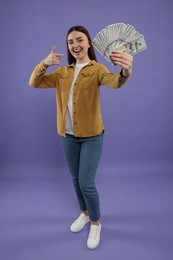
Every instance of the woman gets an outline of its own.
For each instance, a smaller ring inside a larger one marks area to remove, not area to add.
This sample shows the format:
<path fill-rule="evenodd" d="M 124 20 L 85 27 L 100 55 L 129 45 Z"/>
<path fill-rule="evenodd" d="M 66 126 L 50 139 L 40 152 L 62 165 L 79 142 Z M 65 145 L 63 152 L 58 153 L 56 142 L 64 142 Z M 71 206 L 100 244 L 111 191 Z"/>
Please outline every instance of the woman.
<path fill-rule="evenodd" d="M 110 56 L 111 60 L 121 67 L 121 71 L 115 74 L 111 73 L 105 66 L 97 62 L 94 49 L 91 43 L 91 38 L 86 28 L 82 26 L 73 26 L 67 33 L 66 42 L 67 40 L 67 49 L 69 66 L 63 66 L 48 74 L 45 74 L 48 67 L 54 65 L 59 65 L 64 54 L 56 53 L 56 48 L 54 45 L 49 55 L 37 65 L 30 78 L 29 85 L 36 88 L 56 88 L 57 108 L 57 126 L 58 132 L 62 137 L 62 142 L 69 169 L 71 173 L 73 182 L 81 212 L 78 218 L 74 221 L 70 227 L 71 232 L 80 232 L 87 223 L 91 222 L 89 235 L 87 241 L 87 245 L 89 249 L 94 249 L 99 245 L 101 230 L 99 196 L 95 184 L 96 172 L 99 162 L 102 150 L 104 131 L 105 129 L 102 120 L 100 109 L 99 89 L 100 85 L 105 85 L 114 88 L 118 88 L 127 82 L 132 71 L 132 63 L 133 59 L 130 54 L 116 50 L 112 52 Z"/>

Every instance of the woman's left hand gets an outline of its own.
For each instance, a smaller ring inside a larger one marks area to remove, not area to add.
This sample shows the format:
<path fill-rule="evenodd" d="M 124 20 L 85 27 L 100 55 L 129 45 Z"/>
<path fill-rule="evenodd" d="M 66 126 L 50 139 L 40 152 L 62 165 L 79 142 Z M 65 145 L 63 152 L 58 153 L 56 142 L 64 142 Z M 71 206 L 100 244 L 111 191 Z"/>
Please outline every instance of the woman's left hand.
<path fill-rule="evenodd" d="M 133 57 L 131 54 L 124 52 L 123 52 L 120 50 L 116 50 L 112 51 L 112 52 L 110 56 L 111 60 L 118 65 L 123 68 L 122 72 L 124 76 L 128 76 L 132 73 L 132 69 Z"/>

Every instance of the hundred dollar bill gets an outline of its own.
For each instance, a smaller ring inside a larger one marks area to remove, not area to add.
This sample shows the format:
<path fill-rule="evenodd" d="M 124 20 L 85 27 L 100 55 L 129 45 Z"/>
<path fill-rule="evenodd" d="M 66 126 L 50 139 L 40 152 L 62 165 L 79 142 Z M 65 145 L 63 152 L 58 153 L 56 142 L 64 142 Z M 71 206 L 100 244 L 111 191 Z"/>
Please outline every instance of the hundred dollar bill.
<path fill-rule="evenodd" d="M 130 53 L 134 55 L 137 53 L 138 53 L 146 49 L 147 49 L 147 48 L 143 35 L 142 35 L 135 41 L 129 42 L 128 45 Z"/>

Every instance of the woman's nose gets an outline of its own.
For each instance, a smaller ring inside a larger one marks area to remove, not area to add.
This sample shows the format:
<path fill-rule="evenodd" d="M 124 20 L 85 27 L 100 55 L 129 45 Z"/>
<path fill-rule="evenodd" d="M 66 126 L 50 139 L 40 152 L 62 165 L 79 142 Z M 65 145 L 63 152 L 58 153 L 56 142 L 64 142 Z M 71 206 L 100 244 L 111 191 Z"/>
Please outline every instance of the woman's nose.
<path fill-rule="evenodd" d="M 74 47 L 78 47 L 78 43 L 76 42 L 74 42 Z"/>

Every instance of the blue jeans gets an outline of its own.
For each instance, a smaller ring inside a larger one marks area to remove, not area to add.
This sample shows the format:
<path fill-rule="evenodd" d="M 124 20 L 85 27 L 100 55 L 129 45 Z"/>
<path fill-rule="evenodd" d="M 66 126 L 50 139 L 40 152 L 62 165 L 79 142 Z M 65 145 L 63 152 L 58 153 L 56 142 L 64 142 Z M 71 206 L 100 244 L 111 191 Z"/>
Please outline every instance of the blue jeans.
<path fill-rule="evenodd" d="M 72 135 L 66 134 L 66 137 L 62 137 L 62 142 L 65 154 L 66 159 L 71 173 L 74 186 L 77 197 L 81 211 L 88 211 L 89 215 L 91 221 L 95 221 L 99 220 L 100 216 L 100 212 L 99 195 L 95 185 L 96 173 L 97 169 L 100 159 L 102 150 L 103 142 L 103 132 L 97 136 L 91 137 L 76 137 Z"/>

